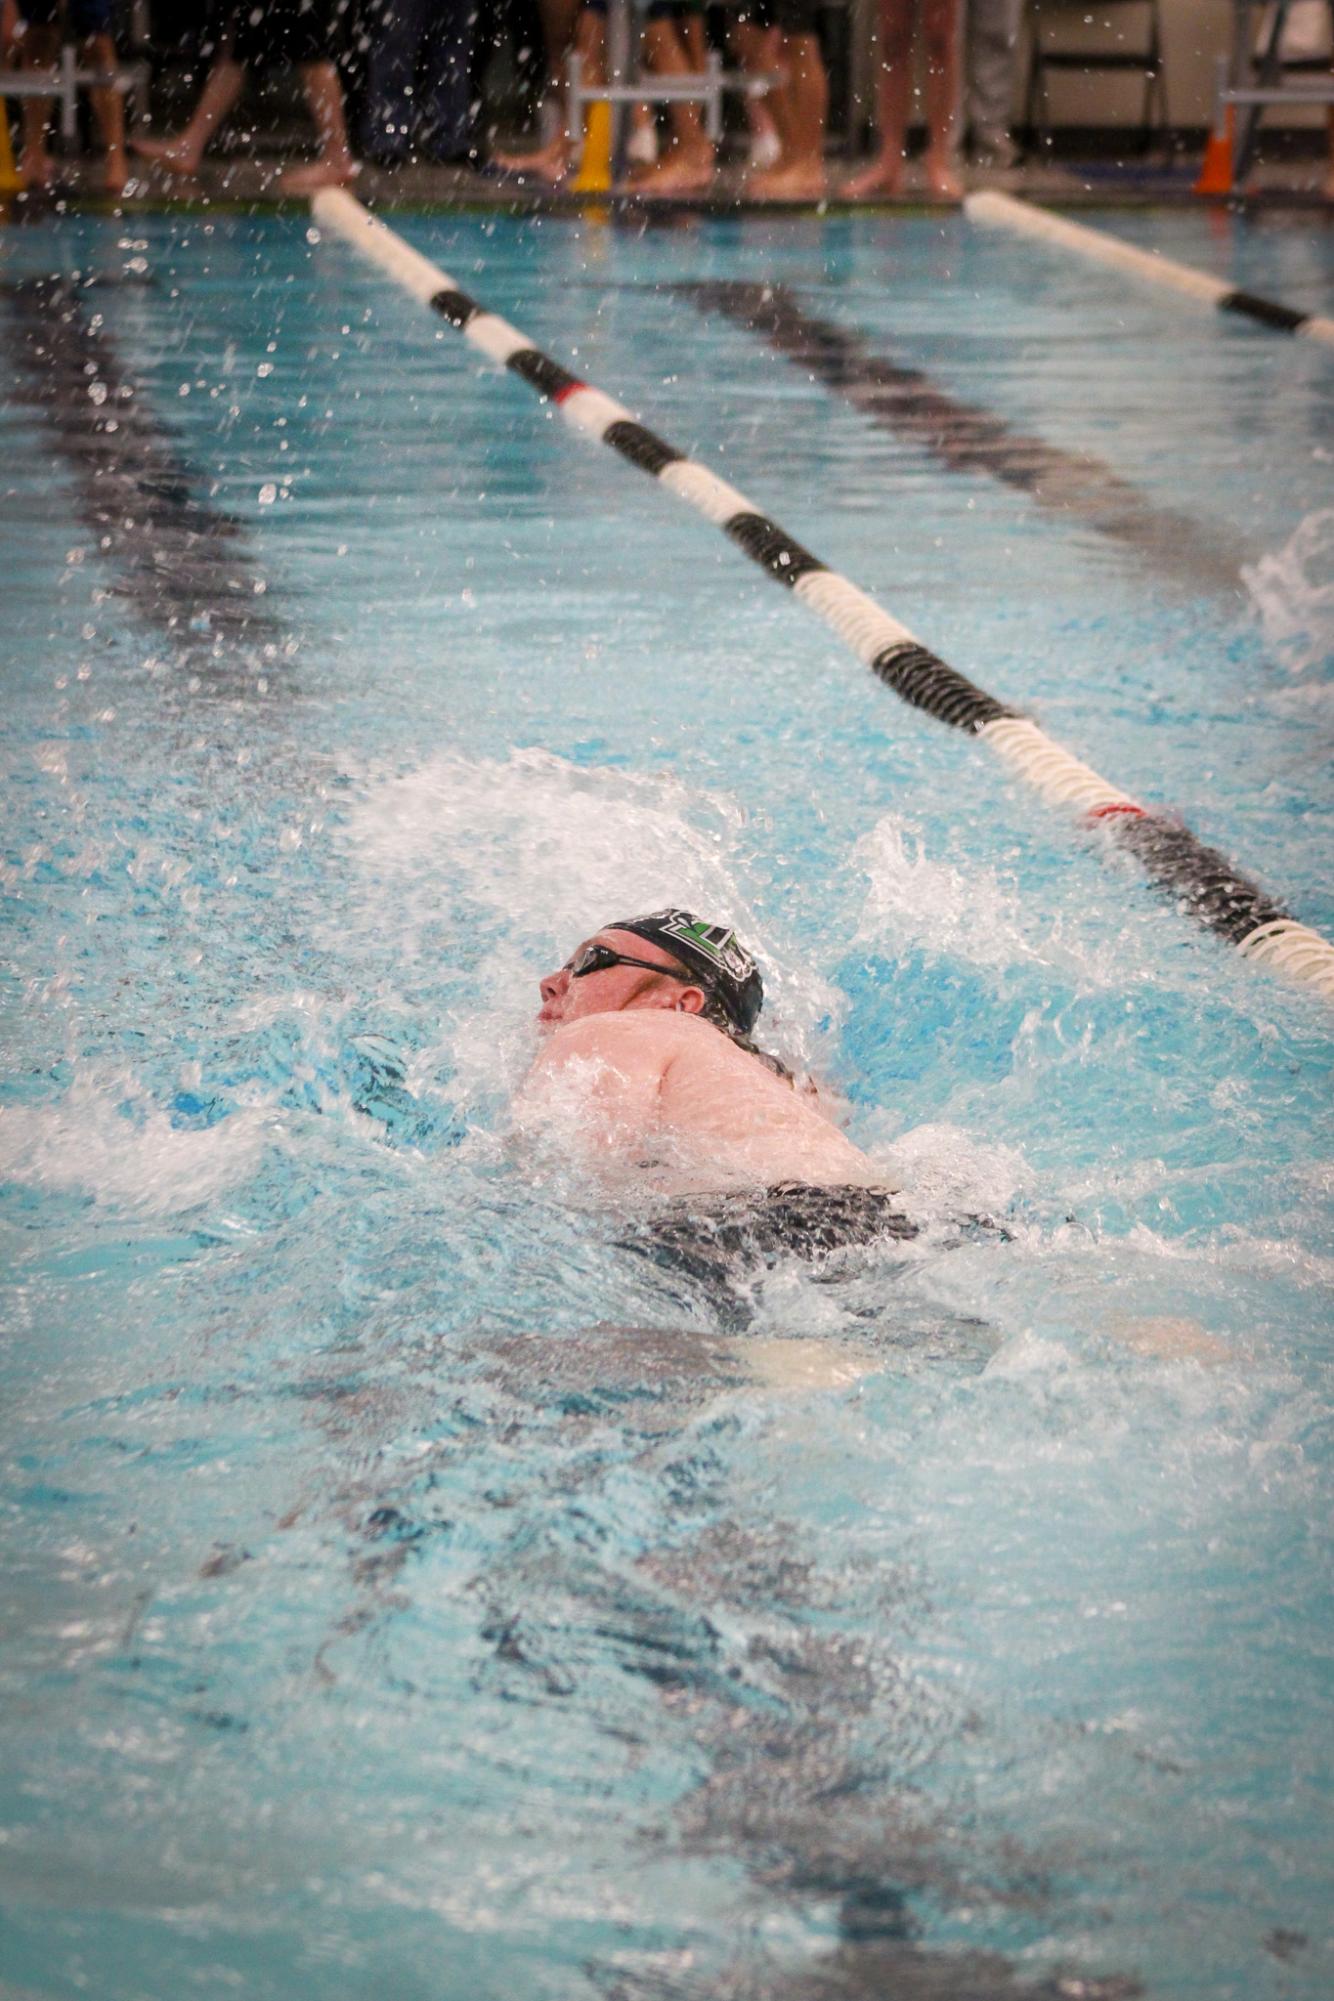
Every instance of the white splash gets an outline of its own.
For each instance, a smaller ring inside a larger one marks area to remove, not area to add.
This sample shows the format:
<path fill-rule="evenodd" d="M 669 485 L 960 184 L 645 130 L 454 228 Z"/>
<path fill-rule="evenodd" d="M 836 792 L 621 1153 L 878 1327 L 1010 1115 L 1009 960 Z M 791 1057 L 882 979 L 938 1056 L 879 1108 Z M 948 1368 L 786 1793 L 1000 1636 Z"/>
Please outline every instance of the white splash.
<path fill-rule="evenodd" d="M 993 868 L 961 868 L 927 854 L 918 831 L 898 816 L 887 813 L 858 844 L 853 858 L 870 878 L 856 941 L 898 953 L 920 948 L 979 967 L 1001 971 L 1023 963 L 1058 969 L 1083 987 L 1102 988 L 1154 976 L 1147 949 L 1118 934 L 1106 906 L 1072 914 L 1029 908 Z"/>
<path fill-rule="evenodd" d="M 248 1178 L 258 1164 L 272 1120 L 267 1110 L 244 1109 L 206 1129 L 175 1129 L 165 1111 L 133 1093 L 134 1087 L 105 1076 L 78 1078 L 58 1101 L 49 1104 L 0 1106 L 0 1180 L 91 1195 L 96 1201 L 141 1214 L 179 1214 L 196 1209 Z"/>
<path fill-rule="evenodd" d="M 1307 516 L 1279 552 L 1262 555 L 1254 565 L 1243 566 L 1241 574 L 1256 609 L 1266 641 L 1281 664 L 1295 677 L 1313 667 L 1334 665 L 1334 509 L 1322 509 Z"/>
<path fill-rule="evenodd" d="M 925 1215 L 1002 1214 L 1017 1195 L 1033 1187 L 1033 1175 L 1021 1151 L 1003 1144 L 980 1142 L 962 1128 L 944 1122 L 920 1125 L 894 1139 L 885 1152 L 909 1197 L 911 1213 Z"/>
<path fill-rule="evenodd" d="M 343 838 L 365 886 L 361 921 L 369 928 L 392 922 L 406 960 L 416 955 L 418 937 L 450 906 L 486 919 L 500 935 L 477 976 L 476 1011 L 447 1025 L 464 1103 L 511 1086 L 530 1054 L 537 979 L 597 926 L 616 916 L 678 904 L 734 926 L 762 960 L 766 985 L 766 1021 L 780 1024 L 771 1045 L 791 1061 L 810 1062 L 816 1022 L 842 1014 L 843 998 L 760 924 L 741 885 L 748 834 L 747 815 L 730 797 L 689 787 L 671 775 L 579 766 L 540 749 L 515 749 L 503 760 L 473 760 L 445 751 L 404 772 L 360 775 L 361 792 L 344 821 Z"/>
<path fill-rule="evenodd" d="M 438 908 L 442 876 L 482 907 L 509 915 L 527 932 L 587 928 L 590 910 L 643 909 L 670 903 L 697 904 L 740 926 L 745 917 L 722 854 L 734 841 L 745 818 L 729 800 L 690 790 L 671 776 L 649 777 L 602 768 L 581 768 L 540 749 L 515 750 L 504 763 L 443 753 L 391 779 L 373 782 L 348 819 L 347 835 L 365 877 L 394 881 L 408 900 L 408 916 Z"/>

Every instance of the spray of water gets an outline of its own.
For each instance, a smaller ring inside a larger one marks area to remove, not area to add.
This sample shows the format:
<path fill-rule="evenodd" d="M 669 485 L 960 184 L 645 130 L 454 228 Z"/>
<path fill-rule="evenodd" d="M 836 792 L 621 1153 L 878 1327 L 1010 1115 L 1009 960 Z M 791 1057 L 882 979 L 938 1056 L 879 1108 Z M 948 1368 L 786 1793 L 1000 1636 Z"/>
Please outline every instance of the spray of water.
<path fill-rule="evenodd" d="M 512 1083 L 529 1056 L 538 975 L 561 963 L 581 940 L 612 918 L 675 903 L 731 924 L 754 945 L 765 967 L 767 1037 L 783 1056 L 807 1064 L 817 1040 L 817 1023 L 838 1016 L 842 998 L 775 928 L 758 920 L 747 881 L 750 839 L 745 812 L 725 796 L 689 787 L 670 775 L 581 767 L 541 750 L 522 749 L 503 760 L 474 760 L 445 752 L 403 773 L 366 775 L 343 834 L 364 887 L 359 919 L 369 931 L 381 926 L 388 903 L 405 960 L 422 951 L 447 914 L 450 928 L 484 941 L 468 1004 L 450 1024 L 449 1039 L 459 1087 L 469 1103 Z"/>
<path fill-rule="evenodd" d="M 99 1201 L 139 1215 L 184 1214 L 208 1204 L 252 1176 L 274 1123 L 271 1110 L 255 1106 L 239 1111 L 215 1128 L 177 1129 L 167 1112 L 143 1095 L 142 1088 L 132 1077 L 89 1068 L 77 1075 L 59 1101 L 45 1105 L 0 1107 L 0 1180 L 59 1191 L 90 1193 Z"/>
<path fill-rule="evenodd" d="M 1334 509 L 1323 509 L 1306 516 L 1281 550 L 1261 556 L 1254 565 L 1244 566 L 1241 572 L 1268 645 L 1282 665 L 1294 676 L 1306 674 L 1310 669 L 1334 667 Z"/>

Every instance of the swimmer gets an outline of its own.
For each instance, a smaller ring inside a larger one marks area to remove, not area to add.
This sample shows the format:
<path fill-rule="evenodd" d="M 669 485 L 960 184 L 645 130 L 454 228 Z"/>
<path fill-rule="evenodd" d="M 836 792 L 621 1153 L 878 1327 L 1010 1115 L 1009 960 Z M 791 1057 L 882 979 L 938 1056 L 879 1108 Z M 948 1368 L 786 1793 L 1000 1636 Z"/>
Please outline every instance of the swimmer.
<path fill-rule="evenodd" d="M 576 1102 L 592 1159 L 675 1201 L 661 1226 L 695 1230 L 706 1220 L 714 1248 L 815 1254 L 918 1232 L 895 1207 L 895 1185 L 833 1124 L 813 1086 L 802 1087 L 778 1060 L 761 1052 L 750 1037 L 764 1001 L 760 971 L 733 931 L 676 908 L 612 922 L 589 937 L 561 967 L 541 980 L 538 1025 L 545 1041 L 520 1098 L 520 1111 Z"/>
<path fill-rule="evenodd" d="M 515 1106 L 521 1121 L 554 1110 L 565 1142 L 573 1131 L 584 1140 L 590 1163 L 661 1198 L 649 1224 L 626 1246 L 707 1285 L 719 1302 L 746 1266 L 793 1254 L 818 1264 L 831 1252 L 916 1238 L 920 1227 L 898 1208 L 898 1186 L 835 1126 L 819 1094 L 751 1040 L 763 1003 L 762 974 L 733 931 L 676 908 L 614 921 L 583 942 L 562 966 L 541 980 L 538 1026 L 544 1042 Z M 1143 1356 L 1206 1364 L 1227 1360 L 1228 1350 L 1193 1319 L 1161 1317 L 1117 1319 L 1102 1331 Z M 1004 1226 L 983 1215 L 950 1218 L 954 1241 L 1010 1239 Z"/>

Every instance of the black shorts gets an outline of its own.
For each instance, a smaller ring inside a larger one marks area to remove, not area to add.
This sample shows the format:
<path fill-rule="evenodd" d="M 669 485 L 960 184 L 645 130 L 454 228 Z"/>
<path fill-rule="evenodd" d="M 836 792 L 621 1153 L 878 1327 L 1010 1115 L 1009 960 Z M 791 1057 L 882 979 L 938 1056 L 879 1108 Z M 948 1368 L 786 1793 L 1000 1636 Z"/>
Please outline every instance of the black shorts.
<path fill-rule="evenodd" d="M 229 0 L 217 9 L 214 36 L 234 62 L 254 67 L 303 65 L 332 60 L 331 31 L 334 0 Z"/>
<path fill-rule="evenodd" d="M 835 1251 L 917 1238 L 919 1227 L 896 1207 L 896 1198 L 887 1190 L 857 1185 L 820 1185 L 784 1183 L 758 1190 L 678 1199 L 651 1217 L 627 1245 L 658 1263 L 706 1281 L 740 1275 L 785 1256 L 819 1264 Z"/>

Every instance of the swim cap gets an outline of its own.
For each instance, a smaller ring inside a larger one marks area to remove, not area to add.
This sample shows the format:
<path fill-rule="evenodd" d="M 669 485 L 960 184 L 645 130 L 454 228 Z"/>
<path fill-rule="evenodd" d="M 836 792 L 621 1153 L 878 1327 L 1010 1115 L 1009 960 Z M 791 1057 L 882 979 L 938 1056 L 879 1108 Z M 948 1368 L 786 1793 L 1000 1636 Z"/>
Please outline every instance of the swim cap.
<path fill-rule="evenodd" d="M 718 1004 L 730 1025 L 746 1036 L 758 1018 L 763 1002 L 763 984 L 756 962 L 728 927 L 709 923 L 684 910 L 671 908 L 644 916 L 614 921 L 604 928 L 629 932 L 661 946 L 695 975 Z"/>

